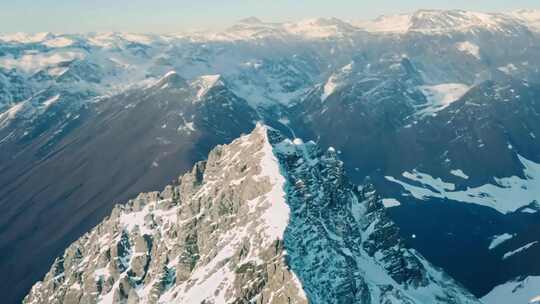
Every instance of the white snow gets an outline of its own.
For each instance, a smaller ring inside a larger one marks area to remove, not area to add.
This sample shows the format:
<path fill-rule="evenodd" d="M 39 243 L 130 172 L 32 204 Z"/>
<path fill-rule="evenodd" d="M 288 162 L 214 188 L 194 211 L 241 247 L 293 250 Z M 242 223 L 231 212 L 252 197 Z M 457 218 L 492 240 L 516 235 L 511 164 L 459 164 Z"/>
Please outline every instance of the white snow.
<path fill-rule="evenodd" d="M 194 124 L 193 122 L 189 122 L 185 124 L 186 128 L 191 131 L 193 131 L 191 132 L 195 131 Z"/>
<path fill-rule="evenodd" d="M 64 37 L 56 37 L 54 38 L 46 41 L 42 43 L 48 47 L 54 48 L 58 48 L 70 46 L 74 43 L 74 41 L 68 38 Z"/>
<path fill-rule="evenodd" d="M 115 33 L 121 38 L 130 42 L 134 42 L 147 45 L 153 42 L 155 37 L 152 37 L 148 35 L 143 34 L 129 33 Z"/>
<path fill-rule="evenodd" d="M 184 34 L 177 37 L 184 38 L 188 38 L 194 41 L 236 41 L 255 40 L 268 38 L 281 39 L 323 39 L 331 37 L 343 37 L 358 30 L 359 29 L 344 21 L 334 18 L 313 18 L 293 22 L 277 23 L 271 23 L 253 19 L 249 20 L 243 20 L 224 31 L 206 31 Z"/>
<path fill-rule="evenodd" d="M 357 30 L 352 25 L 338 19 L 332 18 L 328 19 L 324 18 L 317 18 L 315 19 L 308 19 L 293 23 L 285 23 L 283 26 L 285 30 L 288 34 L 301 36 L 304 38 L 319 38 L 337 37 L 345 35 L 352 31 Z"/>
<path fill-rule="evenodd" d="M 51 53 L 28 53 L 18 58 L 14 58 L 12 55 L 0 57 L 0 67 L 3 67 L 7 69 L 18 69 L 28 73 L 36 72 L 47 67 L 56 65 L 62 62 L 67 62 L 76 59 L 81 59 L 85 57 L 84 53 L 77 51 L 56 51 Z"/>
<path fill-rule="evenodd" d="M 353 63 L 351 63 L 341 68 L 337 73 L 332 74 L 324 85 L 323 90 L 321 97 L 321 101 L 324 101 L 331 95 L 339 88 L 343 86 L 346 79 L 352 71 Z"/>
<path fill-rule="evenodd" d="M 43 104 L 42 104 L 44 107 L 46 109 L 53 105 L 54 104 L 59 101 L 60 95 L 58 94 L 54 96 L 43 102 Z"/>
<path fill-rule="evenodd" d="M 517 67 L 513 64 L 511 63 L 504 66 L 498 67 L 498 70 L 506 74 L 510 74 L 509 75 L 513 72 L 517 70 Z"/>
<path fill-rule="evenodd" d="M 8 34 L 0 35 L 0 40 L 7 42 L 26 43 L 33 43 L 40 42 L 44 40 L 52 34 L 45 32 L 32 34 L 28 33 L 23 33 L 19 32 L 19 33 Z"/>
<path fill-rule="evenodd" d="M 338 86 L 335 80 L 335 76 L 333 75 L 332 75 L 325 84 L 323 88 L 323 93 L 321 97 L 321 100 L 324 101 L 335 91 Z"/>
<path fill-rule="evenodd" d="M 519 304 L 536 303 L 540 302 L 540 276 L 530 276 L 523 279 L 516 279 L 497 286 L 481 299 L 482 302 L 486 304 Z"/>
<path fill-rule="evenodd" d="M 390 208 L 399 206 L 402 204 L 399 201 L 393 198 L 386 198 L 382 199 L 382 202 L 385 207 L 386 208 Z"/>
<path fill-rule="evenodd" d="M 148 85 L 150 86 L 147 87 L 156 87 L 160 89 L 166 89 L 169 85 L 169 81 L 168 83 L 167 79 L 174 75 L 177 75 L 177 72 L 173 70 L 168 72 L 154 82 Z"/>
<path fill-rule="evenodd" d="M 506 31 L 505 25 L 512 24 L 516 20 L 509 15 L 458 10 L 420 10 L 413 13 L 383 16 L 371 21 L 364 21 L 356 22 L 355 25 L 367 31 L 381 33 L 401 34 L 409 32 L 419 32 L 427 34 L 447 34 L 453 32 L 468 32 L 480 28 L 491 31 Z"/>
<path fill-rule="evenodd" d="M 193 121 L 186 121 L 183 117 L 183 123 L 178 127 L 177 131 L 184 131 L 188 133 L 195 132 L 196 130 L 195 126 Z"/>
<path fill-rule="evenodd" d="M 523 212 L 521 213 L 526 213 L 533 214 L 538 212 L 538 210 L 533 209 L 529 207 L 527 207 L 519 211 Z"/>
<path fill-rule="evenodd" d="M 427 104 L 417 113 L 422 116 L 431 115 L 437 112 L 446 108 L 452 103 L 456 101 L 464 95 L 470 88 L 469 86 L 464 84 L 458 83 L 444 83 L 446 84 L 432 85 L 428 85 L 420 86 L 419 88 L 423 93 L 427 100 Z"/>
<path fill-rule="evenodd" d="M 503 260 L 508 258 L 512 256 L 528 249 L 538 243 L 538 241 L 533 241 L 535 242 L 531 242 L 515 250 L 508 252 L 503 256 Z"/>
<path fill-rule="evenodd" d="M 471 203 L 486 206 L 494 209 L 504 214 L 512 212 L 533 202 L 538 202 L 540 195 L 540 165 L 529 160 L 520 155 L 517 155 L 524 168 L 524 172 L 525 179 L 515 176 L 500 178 L 494 178 L 495 184 L 487 184 L 474 188 L 468 188 L 464 190 L 455 190 L 455 184 L 445 182 L 439 178 L 434 178 L 427 174 L 414 171 L 413 173 L 405 172 L 401 175 L 408 181 L 406 182 L 390 176 L 386 176 L 387 180 L 400 184 L 406 191 L 416 198 L 424 200 L 430 198 L 444 198 L 462 202 Z"/>
<path fill-rule="evenodd" d="M 519 19 L 523 22 L 528 26 L 530 30 L 538 32 L 540 32 L 540 10 L 536 9 L 524 9 L 516 11 L 515 11 L 511 14 L 515 17 Z"/>
<path fill-rule="evenodd" d="M 131 43 L 138 43 L 148 45 L 157 40 L 166 39 L 166 36 L 159 36 L 143 34 L 128 33 L 110 32 L 106 32 L 102 33 L 98 33 L 85 35 L 91 45 L 99 47 L 106 49 L 109 49 L 121 46 L 126 42 Z"/>
<path fill-rule="evenodd" d="M 51 76 L 55 77 L 63 75 L 65 72 L 69 70 L 69 68 L 65 67 L 50 67 L 52 68 L 48 69 L 48 74 Z"/>
<path fill-rule="evenodd" d="M 273 186 L 270 192 L 266 193 L 266 204 L 270 204 L 269 208 L 267 208 L 263 216 L 266 228 L 265 233 L 270 241 L 273 241 L 277 239 L 282 239 L 289 221 L 290 210 L 285 198 L 286 195 L 284 191 L 285 183 L 286 183 L 285 178 L 281 175 L 280 170 L 279 163 L 275 155 L 267 137 L 267 128 L 258 126 L 256 131 L 265 139 L 261 153 L 263 153 L 260 165 L 262 170 L 257 178 L 269 178 L 270 182 Z"/>
<path fill-rule="evenodd" d="M 254 153 L 259 161 L 259 172 L 251 177 L 256 181 L 270 182 L 271 187 L 268 192 L 247 202 L 249 211 L 242 216 L 250 219 L 245 223 L 237 225 L 220 237 L 215 250 L 206 256 L 200 257 L 202 261 L 208 260 L 195 268 L 190 276 L 190 280 L 165 293 L 159 300 L 164 303 L 172 302 L 185 303 L 201 303 L 206 301 L 210 303 L 225 304 L 228 291 L 233 288 L 235 281 L 235 275 L 230 262 L 245 243 L 258 244 L 247 252 L 243 262 L 251 261 L 259 264 L 259 248 L 270 248 L 275 240 L 283 240 L 285 231 L 288 224 L 290 211 L 285 199 L 285 178 L 281 175 L 279 163 L 267 138 L 267 128 L 259 124 L 252 134 L 244 136 L 232 143 L 242 147 L 248 147 L 259 144 L 262 138 L 262 148 Z M 231 171 L 234 164 L 238 162 L 239 152 L 235 154 L 225 151 L 229 155 L 223 155 L 224 162 L 222 164 L 225 173 L 230 167 Z M 213 185 L 211 180 L 205 180 L 205 185 L 195 196 L 201 195 L 209 191 L 208 187 Z M 298 291 L 303 292 L 302 286 L 293 272 L 293 283 L 297 285 Z M 230 183 L 236 186 L 240 181 L 234 180 Z M 246 175 L 242 179 L 247 179 Z M 257 235 L 257 239 L 252 238 Z"/>
<path fill-rule="evenodd" d="M 159 82 L 164 80 L 169 77 L 173 75 L 176 75 L 177 73 L 177 72 L 173 70 L 171 71 L 170 71 L 163 75 L 158 81 Z"/>
<path fill-rule="evenodd" d="M 460 177 L 464 179 L 468 179 L 470 177 L 464 173 L 461 169 L 454 169 L 456 170 L 451 170 L 450 173 L 458 177 Z"/>
<path fill-rule="evenodd" d="M 413 172 L 406 172 L 402 173 L 402 176 L 410 180 L 418 182 L 422 184 L 428 185 L 436 189 L 442 189 L 445 191 L 451 191 L 455 190 L 455 186 L 453 183 L 445 182 L 440 178 L 433 178 L 431 175 L 420 172 L 414 169 Z"/>
<path fill-rule="evenodd" d="M 491 250 L 495 248 L 508 240 L 512 239 L 515 235 L 509 234 L 510 233 L 505 233 L 501 235 L 497 235 L 493 237 L 488 249 Z"/>
<path fill-rule="evenodd" d="M 476 58 L 476 59 L 480 59 L 480 50 L 479 46 L 469 41 L 465 41 L 457 44 L 457 49 L 462 52 L 466 53 Z"/>
<path fill-rule="evenodd" d="M 303 140 L 299 138 L 295 138 L 293 141 L 294 144 L 296 145 L 300 145 L 304 144 Z"/>
<path fill-rule="evenodd" d="M 233 283 L 235 278 L 234 274 L 229 268 L 226 262 L 234 256 L 234 249 L 232 245 L 228 245 L 219 251 L 209 264 L 204 267 L 196 268 L 190 277 L 190 281 L 195 283 L 192 287 L 184 283 L 180 286 L 186 285 L 184 291 L 174 301 L 178 303 L 205 303 L 210 299 L 212 300 L 208 303 L 222 304 L 226 303 L 225 295 L 227 290 Z M 221 263 L 225 263 L 225 265 L 220 266 Z"/>
<path fill-rule="evenodd" d="M 104 277 L 106 278 L 110 276 L 110 272 L 107 266 L 102 268 L 96 269 L 94 272 L 94 276 L 96 280 L 100 278 L 98 277 Z"/>
<path fill-rule="evenodd" d="M 12 106 L 6 111 L 0 114 L 0 128 L 4 127 L 9 124 L 12 120 L 18 116 L 18 114 L 22 112 L 27 106 L 27 102 L 25 100 L 24 102 L 20 102 Z"/>
<path fill-rule="evenodd" d="M 354 24 L 363 29 L 371 32 L 404 33 L 408 31 L 411 26 L 411 14 L 399 14 L 401 15 L 396 15 L 382 16 L 372 21 L 360 21 Z"/>
<path fill-rule="evenodd" d="M 221 82 L 221 76 L 219 75 L 205 75 L 200 77 L 192 84 L 192 85 L 198 89 L 198 90 L 196 94 L 196 100 L 199 101 L 207 94 L 209 90 Z"/>

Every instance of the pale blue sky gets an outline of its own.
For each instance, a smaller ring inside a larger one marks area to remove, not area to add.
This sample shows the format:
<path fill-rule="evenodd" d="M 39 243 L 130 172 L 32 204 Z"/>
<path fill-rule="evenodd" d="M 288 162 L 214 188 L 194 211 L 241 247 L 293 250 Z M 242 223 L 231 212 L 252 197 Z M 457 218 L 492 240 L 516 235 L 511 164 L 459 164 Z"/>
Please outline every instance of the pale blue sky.
<path fill-rule="evenodd" d="M 0 32 L 39 32 L 43 31 L 60 32 L 119 31 L 168 33 L 198 28 L 216 28 L 223 27 L 245 17 L 255 16 L 268 21 L 281 21 L 315 17 L 338 17 L 346 19 L 371 19 L 379 15 L 413 11 L 422 8 L 432 8 L 445 9 L 458 8 L 490 12 L 514 10 L 520 8 L 540 8 L 540 0 L 398 0 L 273 0 L 179 0 L 175 1 L 171 0 L 0 0 Z"/>

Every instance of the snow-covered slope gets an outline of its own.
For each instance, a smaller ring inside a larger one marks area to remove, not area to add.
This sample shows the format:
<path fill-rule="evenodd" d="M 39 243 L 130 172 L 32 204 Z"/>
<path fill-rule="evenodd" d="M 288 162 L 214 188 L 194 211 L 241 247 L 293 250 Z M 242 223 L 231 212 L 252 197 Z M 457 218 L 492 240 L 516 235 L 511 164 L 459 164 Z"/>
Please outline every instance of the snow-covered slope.
<path fill-rule="evenodd" d="M 516 214 L 533 217 L 539 211 L 535 204 L 519 208 L 533 199 L 536 180 L 527 176 L 520 156 L 538 165 L 538 106 L 527 106 L 538 99 L 534 89 L 540 81 L 538 51 L 540 36 L 531 31 L 535 13 L 493 14 L 458 11 L 421 11 L 403 15 L 383 17 L 374 23 L 353 23 L 332 18 L 274 23 L 248 17 L 223 31 L 168 35 L 118 33 L 3 35 L 0 44 L 0 218 L 0 247 L 14 249 L 0 258 L 0 290 L 17 303 L 33 282 L 47 270 L 42 267 L 85 230 L 98 223 L 113 206 L 113 198 L 124 198 L 165 184 L 173 176 L 204 157 L 214 144 L 226 142 L 251 128 L 254 120 L 261 119 L 285 132 L 316 140 L 323 146 L 335 146 L 347 163 L 346 168 L 356 182 L 383 179 L 378 190 L 387 190 L 385 204 L 398 212 L 421 199 L 428 204 L 447 198 L 458 198 L 469 202 L 463 209 L 486 209 L 475 205 L 492 206 L 510 218 Z M 384 174 L 425 191 L 415 196 L 398 184 L 384 179 Z M 471 285 L 468 274 L 458 278 L 479 296 L 487 290 Z M 503 227 L 484 233 L 482 240 L 515 230 Z M 512 77 L 531 89 L 526 91 L 506 84 Z M 488 241 L 478 246 L 489 254 L 500 251 L 507 243 L 488 251 Z M 499 84 L 491 91 L 475 90 L 494 80 Z M 48 225 L 51 213 L 59 218 L 56 225 Z M 501 110 L 489 110 L 495 104 L 509 105 Z M 416 168 L 426 183 L 414 180 Z M 517 201 L 508 202 L 508 196 L 522 195 Z M 457 262 L 448 269 L 464 268 Z M 34 233 L 37 222 L 44 228 Z M 472 234 L 461 234 L 464 241 Z M 111 179 L 118 182 L 109 188 Z M 416 228 L 418 220 L 409 222 Z"/>
<path fill-rule="evenodd" d="M 483 30 L 510 33 L 514 30 L 523 27 L 533 26 L 532 21 L 537 19 L 537 14 L 533 12 L 517 12 L 513 14 L 491 13 L 486 13 L 458 10 L 420 10 L 410 14 L 403 14 L 391 16 L 383 16 L 371 21 L 363 21 L 356 23 L 359 27 L 372 32 L 401 34 L 409 32 L 418 32 L 428 34 L 439 34 L 451 32 L 473 32 L 479 30 Z"/>
<path fill-rule="evenodd" d="M 343 173 L 343 165 L 332 150 L 322 153 L 313 142 L 304 144 L 299 140 L 291 141 L 260 124 L 253 132 L 211 152 L 207 161 L 198 163 L 191 172 L 179 178 L 178 184 L 168 186 L 161 192 L 143 193 L 126 204 L 117 206 L 108 218 L 73 244 L 55 262 L 45 279 L 34 286 L 23 303 L 47 303 L 53 301 L 64 303 L 121 303 L 236 303 L 240 302 L 279 303 L 479 303 L 474 297 L 413 250 L 407 249 L 397 235 L 397 228 L 388 218 L 381 202 L 370 188 L 358 189 L 349 184 Z"/>
<path fill-rule="evenodd" d="M 540 302 L 540 277 L 536 276 L 531 276 L 526 278 L 518 279 L 506 283 L 496 287 L 489 293 L 481 299 L 484 304 L 506 304 L 511 303 L 536 304 Z"/>
<path fill-rule="evenodd" d="M 513 238 L 515 236 L 507 233 L 504 234 L 495 236 L 494 236 L 488 248 L 489 249 L 491 250 L 495 248 L 505 242 Z"/>
<path fill-rule="evenodd" d="M 469 86 L 462 84 L 457 84 L 452 83 L 448 84 L 441 84 L 432 86 L 428 85 L 420 86 L 420 90 L 424 93 L 428 102 L 427 104 L 422 106 L 421 110 L 419 112 L 420 115 L 432 115 L 439 111 L 444 109 L 452 103 L 462 97 L 470 88 Z"/>
<path fill-rule="evenodd" d="M 487 184 L 474 188 L 469 188 L 465 190 L 458 190 L 453 183 L 446 182 L 439 178 L 435 178 L 427 174 L 419 172 L 403 172 L 402 179 L 397 179 L 389 176 L 385 177 L 390 181 L 400 184 L 408 192 L 413 196 L 421 200 L 424 200 L 430 197 L 445 198 L 461 202 L 477 204 L 493 208 L 502 213 L 514 212 L 519 209 L 527 206 L 531 206 L 536 209 L 540 208 L 538 201 L 538 197 L 540 197 L 540 165 L 519 155 L 518 156 L 524 168 L 523 174 L 527 178 L 523 179 L 517 176 L 513 176 L 502 178 L 496 178 L 494 184 Z"/>
<path fill-rule="evenodd" d="M 513 12 L 512 15 L 526 23 L 532 30 L 536 31 L 540 31 L 540 10 L 528 9 L 530 10 L 518 10 Z"/>

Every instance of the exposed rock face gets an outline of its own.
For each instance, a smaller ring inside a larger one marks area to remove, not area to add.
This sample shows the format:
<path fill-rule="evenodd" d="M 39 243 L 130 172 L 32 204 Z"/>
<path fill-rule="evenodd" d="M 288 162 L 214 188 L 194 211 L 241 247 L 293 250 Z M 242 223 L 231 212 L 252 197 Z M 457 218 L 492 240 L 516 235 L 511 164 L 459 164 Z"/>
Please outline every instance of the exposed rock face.
<path fill-rule="evenodd" d="M 338 160 L 334 151 L 321 152 L 313 142 L 303 144 L 300 140 L 290 141 L 274 131 L 259 125 L 251 134 L 242 137 L 225 146 L 218 146 L 210 153 L 207 161 L 197 163 L 190 172 L 180 177 L 177 184 L 168 186 L 161 192 L 143 193 L 126 204 L 117 206 L 108 218 L 73 244 L 55 262 L 43 281 L 34 286 L 23 303 L 479 303 L 474 297 L 441 272 L 435 269 L 417 253 L 406 248 L 399 238 L 396 226 L 389 220 L 381 203 L 370 187 L 356 188 L 347 181 L 342 162 Z"/>
<path fill-rule="evenodd" d="M 134 197 L 139 193 L 161 188 L 189 170 L 195 162 L 206 158 L 210 150 L 218 144 L 226 143 L 253 129 L 258 116 L 244 100 L 234 95 L 223 85 L 217 83 L 199 95 L 199 89 L 173 73 L 166 76 L 146 88 L 133 90 L 101 101 L 77 114 L 69 112 L 70 105 L 79 98 L 77 94 L 53 93 L 39 98 L 39 103 L 59 96 L 58 100 L 49 106 L 47 119 L 38 118 L 32 124 L 37 130 L 27 134 L 29 147 L 19 154 L 17 148 L 0 147 L 0 214 L 0 272 L 5 273 L 0 279 L 9 278 L 17 287 L 9 288 L 0 282 L 9 298 L 2 303 L 19 303 L 35 281 L 43 277 L 56 256 L 60 255 L 66 247 L 108 216 L 115 204 Z M 65 132 L 55 132 L 45 127 L 52 123 L 62 125 L 67 114 L 74 119 L 65 125 Z M 15 121 L 8 128 L 23 133 L 25 129 Z M 31 110 L 33 101 L 28 101 L 23 110 Z M 10 193 L 18 199 L 8 199 L 6 193 Z M 55 179 L 52 175 L 64 176 Z M 51 216 L 58 220 L 50 221 Z"/>
<path fill-rule="evenodd" d="M 270 131 L 270 137 L 281 163 L 282 170 L 287 177 L 286 191 L 288 203 L 291 209 L 290 221 L 286 231 L 284 240 L 292 270 L 298 275 L 311 303 L 476 303 L 477 301 L 460 287 L 449 277 L 429 264 L 424 258 L 414 251 L 406 248 L 399 236 L 398 228 L 389 218 L 380 200 L 371 186 L 355 187 L 347 179 L 344 174 L 345 168 L 332 147 L 324 153 L 312 142 L 301 144 L 298 139 L 293 142 L 285 140 L 275 133 Z"/>
<path fill-rule="evenodd" d="M 409 242 L 431 261 L 444 268 L 477 296 L 483 296 L 495 286 L 517 277 L 540 274 L 535 251 L 524 251 L 528 258 L 517 266 L 501 259 L 505 252 L 493 256 L 487 248 L 492 236 L 509 232 L 523 235 L 523 242 L 510 250 L 524 246 L 540 227 L 537 208 L 513 218 L 492 215 L 492 210 L 480 210 L 470 203 L 451 216 L 445 208 L 455 208 L 456 201 L 442 206 L 434 197 L 424 201 L 400 195 L 401 186 L 385 180 L 385 176 L 396 177 L 416 169 L 466 189 L 491 182 L 494 178 L 524 176 L 517 154 L 540 164 L 538 116 L 513 98 L 499 112 L 480 107 L 477 98 L 489 102 L 494 96 L 485 81 L 527 80 L 532 91 L 540 81 L 538 12 L 522 11 L 508 15 L 455 11 L 421 11 L 410 14 L 380 18 L 372 24 L 351 24 L 335 19 L 320 19 L 278 24 L 248 18 L 220 33 L 176 35 L 135 35 L 126 33 L 1 35 L 0 40 L 0 288 L 3 304 L 19 303 L 35 281 L 45 274 L 48 266 L 66 247 L 109 215 L 115 203 L 163 186 L 202 160 L 215 145 L 227 142 L 252 129 L 254 120 L 262 119 L 268 124 L 341 151 L 351 179 L 359 184 L 368 176 L 381 195 L 402 202 L 392 213 L 412 208 L 394 219 L 407 235 L 418 234 L 414 242 Z M 436 113 L 427 111 L 457 100 L 456 87 L 463 90 L 481 85 L 474 95 Z M 495 91 L 525 100 L 527 90 L 497 85 Z M 458 168 L 471 178 L 467 180 L 450 173 Z M 440 217 L 417 209 L 430 206 Z M 514 151 L 506 151 L 508 134 Z M 179 73 L 160 78 L 172 69 Z M 475 140 L 483 138 L 484 149 Z M 481 236 L 470 231 L 483 231 Z"/>

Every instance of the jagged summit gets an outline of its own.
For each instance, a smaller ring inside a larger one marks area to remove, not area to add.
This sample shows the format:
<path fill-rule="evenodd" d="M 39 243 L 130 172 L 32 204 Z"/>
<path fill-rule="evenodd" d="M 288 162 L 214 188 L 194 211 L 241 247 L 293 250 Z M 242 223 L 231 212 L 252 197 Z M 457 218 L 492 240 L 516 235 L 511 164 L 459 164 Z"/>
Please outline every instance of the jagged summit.
<path fill-rule="evenodd" d="M 349 183 L 344 174 L 343 164 L 332 150 L 323 152 L 312 142 L 285 139 L 280 133 L 259 123 L 253 132 L 223 146 L 216 147 L 204 162 L 197 163 L 191 171 L 160 192 L 143 193 L 126 204 L 117 206 L 108 218 L 73 244 L 55 262 L 43 281 L 34 286 L 24 303 L 192 303 L 390 303 L 478 303 L 471 295 L 413 251 L 406 248 L 398 235 L 396 226 L 389 220 L 381 203 L 370 187 L 358 188 Z"/>
<path fill-rule="evenodd" d="M 191 85 L 196 91 L 196 101 L 200 101 L 209 91 L 216 87 L 221 87 L 225 85 L 222 79 L 221 75 L 203 75 L 194 80 Z"/>
<path fill-rule="evenodd" d="M 256 17 L 252 16 L 250 17 L 249 17 L 239 20 L 238 23 L 247 24 L 259 24 L 263 23 L 263 21 Z"/>
<path fill-rule="evenodd" d="M 175 71 L 169 71 L 158 80 L 151 86 L 154 88 L 163 89 L 170 88 L 168 89 L 175 88 L 182 88 L 186 86 L 187 84 L 186 80 L 182 77 Z"/>
<path fill-rule="evenodd" d="M 427 9 L 414 11 L 416 12 L 394 15 L 387 15 L 381 16 L 371 21 L 362 21 L 357 23 L 357 26 L 372 32 L 404 33 L 409 32 L 436 33 L 447 32 L 483 30 L 502 32 L 517 30 L 522 30 L 529 26 L 528 18 L 514 18 L 520 14 L 487 13 L 455 9 L 453 10 Z M 523 16 L 531 16 L 531 14 L 527 15 L 523 14 Z"/>

